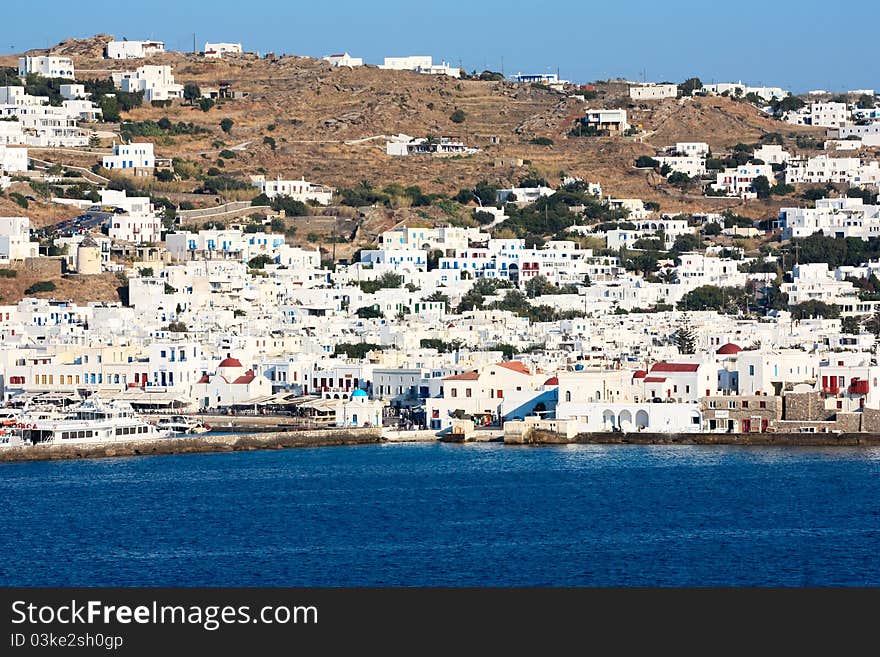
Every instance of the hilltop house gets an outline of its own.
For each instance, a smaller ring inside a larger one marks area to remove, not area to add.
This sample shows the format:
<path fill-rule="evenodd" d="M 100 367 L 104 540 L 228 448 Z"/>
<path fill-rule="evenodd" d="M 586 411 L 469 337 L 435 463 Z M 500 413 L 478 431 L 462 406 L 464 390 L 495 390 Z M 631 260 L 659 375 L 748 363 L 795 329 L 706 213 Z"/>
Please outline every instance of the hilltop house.
<path fill-rule="evenodd" d="M 243 51 L 241 43 L 221 43 L 223 42 L 214 43 L 206 42 L 204 46 L 203 54 L 205 58 L 210 58 L 219 59 L 225 54 L 241 54 Z"/>
<path fill-rule="evenodd" d="M 358 57 L 351 57 L 348 52 L 338 54 L 332 54 L 324 57 L 323 59 L 335 67 L 358 67 L 363 65 L 363 59 Z"/>
<path fill-rule="evenodd" d="M 623 109 L 587 109 L 582 120 L 584 126 L 590 128 L 595 128 L 598 133 L 612 135 L 621 135 L 627 131 L 630 126 L 627 120 L 627 112 Z"/>
<path fill-rule="evenodd" d="M 279 177 L 274 180 L 267 180 L 263 174 L 251 175 L 251 181 L 254 186 L 259 188 L 260 192 L 271 199 L 281 195 L 305 203 L 310 201 L 323 205 L 327 205 L 332 201 L 333 188 L 309 182 L 302 179 L 298 181 L 294 180 L 283 180 Z"/>
<path fill-rule="evenodd" d="M 433 64 L 431 56 L 406 56 L 402 57 L 385 57 L 383 64 L 379 66 L 380 69 L 397 70 L 409 70 L 419 73 L 435 75 L 441 74 L 459 78 L 461 74 L 460 68 L 451 66 L 444 62 L 440 64 Z"/>
<path fill-rule="evenodd" d="M 676 98 L 678 94 L 678 85 L 666 83 L 661 84 L 655 83 L 646 83 L 648 84 L 630 85 L 629 90 L 630 98 L 636 100 L 658 100 L 666 98 Z"/>
<path fill-rule="evenodd" d="M 124 40 L 122 41 L 110 41 L 105 48 L 105 58 L 110 59 L 139 59 L 155 55 L 163 54 L 165 51 L 165 46 L 163 42 L 159 41 L 132 41 Z"/>
<path fill-rule="evenodd" d="M 430 138 L 414 138 L 404 134 L 400 134 L 392 137 L 391 141 L 386 142 L 386 154 L 396 156 L 421 155 L 443 156 L 462 155 L 469 155 L 480 151 L 475 147 L 468 147 L 463 143 L 448 137 Z"/>

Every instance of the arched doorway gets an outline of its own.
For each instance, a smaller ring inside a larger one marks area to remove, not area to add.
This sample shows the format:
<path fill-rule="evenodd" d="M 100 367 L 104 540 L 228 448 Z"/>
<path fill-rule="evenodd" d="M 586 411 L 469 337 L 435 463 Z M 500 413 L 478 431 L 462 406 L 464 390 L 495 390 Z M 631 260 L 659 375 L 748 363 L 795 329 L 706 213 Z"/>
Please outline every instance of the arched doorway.
<path fill-rule="evenodd" d="M 615 427 L 615 415 L 613 411 L 609 410 L 605 410 L 602 416 L 604 425 L 606 429 Z"/>
<path fill-rule="evenodd" d="M 642 429 L 648 428 L 649 424 L 649 418 L 648 413 L 644 410 L 639 410 L 636 414 L 635 419 L 635 423 L 637 428 Z"/>

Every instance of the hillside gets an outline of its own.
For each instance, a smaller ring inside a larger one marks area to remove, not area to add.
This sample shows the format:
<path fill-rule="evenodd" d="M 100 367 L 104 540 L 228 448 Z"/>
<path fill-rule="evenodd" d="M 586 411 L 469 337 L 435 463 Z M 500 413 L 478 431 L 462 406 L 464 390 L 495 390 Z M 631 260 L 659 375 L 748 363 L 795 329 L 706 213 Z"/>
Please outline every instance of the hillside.
<path fill-rule="evenodd" d="M 236 158 L 224 161 L 223 172 L 238 177 L 264 170 L 269 175 L 299 176 L 336 187 L 351 187 L 365 180 L 379 187 L 391 183 L 420 186 L 424 191 L 451 194 L 484 178 L 505 185 L 515 184 L 531 170 L 553 181 L 561 172 L 601 183 L 605 191 L 617 197 L 636 197 L 660 202 L 664 211 L 688 211 L 738 205 L 740 201 L 687 196 L 631 166 L 635 158 L 678 141 L 707 141 L 717 152 L 740 142 L 752 143 L 768 132 L 782 132 L 789 137 L 812 129 L 781 125 L 746 103 L 719 97 L 631 103 L 622 84 L 598 84 L 599 99 L 586 103 L 549 90 L 505 82 L 470 81 L 367 67 L 339 70 L 320 60 L 296 56 L 258 58 L 251 54 L 210 61 L 192 54 L 168 53 L 149 62 L 172 65 L 178 83 L 195 82 L 204 90 L 225 83 L 249 97 L 221 102 L 207 112 L 181 103 L 170 107 L 140 107 L 129 114 L 126 119 L 194 123 L 210 130 L 209 134 L 146 138 L 157 143 L 158 154 L 192 160 L 203 171 L 216 166 L 220 150 L 232 148 Z M 483 151 L 468 158 L 396 158 L 385 155 L 384 136 L 403 132 L 415 136 L 437 135 L 456 136 Z M 628 107 L 631 123 L 646 131 L 641 138 L 568 138 L 573 120 L 591 105 Z M 114 70 L 132 68 L 141 62 L 108 61 L 94 57 L 108 37 L 101 35 L 92 40 L 66 41 L 52 50 L 72 54 L 80 78 L 104 78 Z M 494 166 L 497 160 L 524 159 L 525 167 Z M 458 108 L 467 116 L 463 123 L 453 123 L 449 116 Z M 552 147 L 530 144 L 533 137 L 551 138 Z M 218 125 L 224 117 L 235 121 L 228 135 Z M 93 155 L 79 160 L 96 162 Z M 263 141 L 274 140 L 275 150 Z"/>

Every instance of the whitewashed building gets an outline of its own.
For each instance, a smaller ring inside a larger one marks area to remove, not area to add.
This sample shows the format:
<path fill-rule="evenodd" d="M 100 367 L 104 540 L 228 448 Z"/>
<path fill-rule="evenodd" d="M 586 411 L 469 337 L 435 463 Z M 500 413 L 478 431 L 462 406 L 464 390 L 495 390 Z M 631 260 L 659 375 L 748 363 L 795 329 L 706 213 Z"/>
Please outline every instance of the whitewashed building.
<path fill-rule="evenodd" d="M 138 176 L 149 176 L 154 174 L 156 160 L 154 153 L 154 144 L 147 142 L 142 143 L 118 144 L 113 146 L 113 154 L 102 157 L 102 166 L 107 169 L 127 173 Z"/>
<path fill-rule="evenodd" d="M 39 243 L 30 241 L 31 230 L 29 217 L 0 217 L 0 262 L 6 263 L 37 257 Z"/>
<path fill-rule="evenodd" d="M 806 105 L 802 108 L 788 113 L 785 118 L 787 122 L 796 125 L 805 125 L 838 128 L 845 126 L 849 120 L 850 116 L 849 106 L 845 103 L 833 102 L 814 102 Z"/>
<path fill-rule="evenodd" d="M 670 173 L 675 172 L 683 173 L 691 177 L 700 177 L 706 173 L 706 162 L 705 157 L 699 156 L 658 156 L 654 158 L 662 165 L 670 167 Z"/>
<path fill-rule="evenodd" d="M 753 187 L 755 179 L 761 176 L 765 177 L 772 185 L 774 178 L 774 173 L 770 164 L 747 164 L 735 168 L 725 169 L 717 174 L 717 180 L 713 185 L 714 189 L 725 192 L 729 196 L 738 196 L 744 198 L 752 198 L 756 196 Z"/>
<path fill-rule="evenodd" d="M 587 109 L 583 120 L 583 124 L 588 127 L 593 127 L 600 132 L 606 131 L 610 134 L 621 134 L 627 131 L 630 126 L 627 120 L 627 113 L 625 109 Z"/>
<path fill-rule="evenodd" d="M 46 56 L 27 56 L 18 58 L 18 75 L 23 79 L 26 75 L 33 74 L 48 78 L 56 78 L 75 79 L 75 71 L 72 59 L 68 57 Z"/>
<path fill-rule="evenodd" d="M 431 56 L 405 56 L 403 57 L 385 57 L 383 64 L 379 66 L 380 69 L 397 70 L 409 70 L 419 73 L 435 75 L 446 75 L 452 77 L 459 78 L 461 74 L 460 68 L 451 66 L 445 62 L 438 64 L 433 64 Z"/>
<path fill-rule="evenodd" d="M 323 59 L 335 67 L 358 67 L 363 65 L 363 59 L 359 57 L 352 57 L 349 53 L 345 52 L 346 53 L 332 54 L 324 57 Z"/>
<path fill-rule="evenodd" d="M 788 151 L 784 150 L 782 146 L 777 144 L 767 144 L 756 148 L 753 154 L 754 159 L 763 161 L 766 164 L 775 165 L 782 165 L 788 162 L 792 155 Z"/>
<path fill-rule="evenodd" d="M 100 207 L 105 208 L 119 208 L 122 212 L 115 212 L 110 215 L 108 235 L 113 239 L 139 244 L 146 243 L 158 243 L 161 239 L 162 224 L 160 219 L 157 215 L 149 197 L 127 197 L 126 191 L 106 190 L 99 191 L 101 199 Z"/>
<path fill-rule="evenodd" d="M 183 85 L 176 83 L 170 66 L 145 65 L 138 68 L 133 72 L 125 72 L 113 73 L 111 76 L 117 88 L 122 91 L 130 93 L 143 92 L 145 101 L 162 101 L 172 99 L 179 99 L 183 97 Z"/>
<path fill-rule="evenodd" d="M 664 83 L 648 83 L 650 84 L 630 85 L 629 90 L 630 98 L 636 100 L 658 100 L 666 98 L 676 98 L 678 94 L 678 87 L 676 84 Z"/>
<path fill-rule="evenodd" d="M 206 42 L 204 46 L 203 55 L 207 58 L 212 58 L 219 59 L 225 54 L 242 54 L 243 50 L 241 43 L 231 43 L 215 42 L 217 43 Z"/>
<path fill-rule="evenodd" d="M 862 198 L 839 197 L 816 200 L 815 208 L 806 208 L 784 207 L 780 209 L 779 219 L 783 239 L 804 238 L 818 232 L 830 237 L 842 238 L 849 237 L 857 237 L 864 240 L 880 237 L 880 206 L 865 204 Z"/>
<path fill-rule="evenodd" d="M 28 149 L 16 147 L 6 146 L 0 138 L 0 172 L 13 173 L 25 172 L 28 168 Z"/>
<path fill-rule="evenodd" d="M 830 157 L 826 155 L 821 155 L 809 158 L 792 159 L 788 161 L 785 173 L 785 180 L 787 184 L 805 184 L 838 183 L 857 186 L 880 183 L 880 163 L 875 160 L 864 161 L 857 157 Z"/>
<path fill-rule="evenodd" d="M 280 196 L 284 196 L 303 203 L 312 202 L 327 206 L 332 200 L 333 188 L 309 182 L 304 180 L 284 180 L 279 177 L 274 180 L 267 180 L 262 174 L 251 176 L 252 184 L 259 189 L 261 193 L 271 199 Z"/>
<path fill-rule="evenodd" d="M 109 42 L 105 49 L 105 57 L 109 59 L 139 59 L 165 53 L 165 46 L 163 42 L 159 41 L 114 41 Z"/>

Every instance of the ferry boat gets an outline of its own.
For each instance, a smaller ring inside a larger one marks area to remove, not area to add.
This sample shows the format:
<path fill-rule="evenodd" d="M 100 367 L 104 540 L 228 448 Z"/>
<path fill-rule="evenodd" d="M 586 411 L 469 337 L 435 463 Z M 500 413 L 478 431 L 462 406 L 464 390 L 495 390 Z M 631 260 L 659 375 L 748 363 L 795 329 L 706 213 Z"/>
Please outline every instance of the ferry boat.
<path fill-rule="evenodd" d="M 61 417 L 47 417 L 43 414 L 22 413 L 15 425 L 17 435 L 24 443 L 37 444 L 100 443 L 105 442 L 166 437 L 169 433 L 143 421 L 137 417 L 130 404 L 123 402 L 103 402 L 95 400 L 87 400 Z"/>
<path fill-rule="evenodd" d="M 160 430 L 166 430 L 173 434 L 200 434 L 205 433 L 211 430 L 210 426 L 186 416 L 172 416 L 163 418 L 158 421 L 157 426 Z"/>

